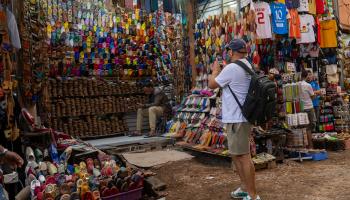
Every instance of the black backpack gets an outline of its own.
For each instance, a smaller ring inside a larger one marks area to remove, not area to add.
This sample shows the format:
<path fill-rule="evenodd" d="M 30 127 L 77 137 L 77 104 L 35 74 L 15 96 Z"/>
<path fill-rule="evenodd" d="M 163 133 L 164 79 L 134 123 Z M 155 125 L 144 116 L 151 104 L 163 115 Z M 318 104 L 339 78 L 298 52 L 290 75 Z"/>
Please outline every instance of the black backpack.
<path fill-rule="evenodd" d="M 243 68 L 247 73 L 251 75 L 251 80 L 247 96 L 243 105 L 242 106 L 237 97 L 232 90 L 228 84 L 228 86 L 232 94 L 240 108 L 244 117 L 253 125 L 260 125 L 267 122 L 269 120 L 275 115 L 275 111 L 277 102 L 276 93 L 276 86 L 275 82 L 271 81 L 266 75 L 258 74 L 249 68 L 246 64 L 239 60 L 233 62 Z"/>

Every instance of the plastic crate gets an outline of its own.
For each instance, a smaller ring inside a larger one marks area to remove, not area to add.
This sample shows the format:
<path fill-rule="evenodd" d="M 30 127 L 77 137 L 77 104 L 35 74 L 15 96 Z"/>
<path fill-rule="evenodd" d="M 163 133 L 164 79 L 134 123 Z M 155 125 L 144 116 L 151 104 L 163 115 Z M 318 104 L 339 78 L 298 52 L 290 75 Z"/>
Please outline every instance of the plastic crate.
<path fill-rule="evenodd" d="M 103 197 L 100 199 L 105 200 L 140 200 L 142 197 L 142 192 L 143 188 L 140 188 L 126 192 L 117 194 L 118 195 L 114 195 L 107 197 Z"/>
<path fill-rule="evenodd" d="M 313 160 L 318 161 L 324 160 L 328 159 L 328 155 L 327 152 L 319 152 L 321 153 L 316 153 L 312 155 Z"/>

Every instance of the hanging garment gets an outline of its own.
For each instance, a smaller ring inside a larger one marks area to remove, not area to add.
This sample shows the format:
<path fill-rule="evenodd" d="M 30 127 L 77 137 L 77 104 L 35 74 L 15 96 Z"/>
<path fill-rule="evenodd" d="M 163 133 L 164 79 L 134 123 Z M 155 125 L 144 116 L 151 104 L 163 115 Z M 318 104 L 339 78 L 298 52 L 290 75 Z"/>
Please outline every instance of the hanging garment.
<path fill-rule="evenodd" d="M 309 13 L 315 15 L 316 15 L 316 0 L 308 0 L 309 9 Z"/>
<path fill-rule="evenodd" d="M 297 41 L 298 44 L 303 43 L 311 43 L 315 42 L 315 34 L 314 29 L 315 21 L 313 16 L 308 14 L 304 14 L 306 15 L 300 15 L 300 27 L 301 37 Z"/>
<path fill-rule="evenodd" d="M 273 32 L 277 34 L 288 34 L 288 26 L 287 15 L 288 11 L 285 5 L 281 3 L 271 3 L 270 5 L 272 16 L 272 24 Z"/>
<path fill-rule="evenodd" d="M 144 5 L 143 9 L 146 10 L 147 13 L 150 13 L 151 11 L 151 0 L 142 0 L 145 2 L 143 3 Z"/>
<path fill-rule="evenodd" d="M 300 4 L 301 5 L 297 8 L 298 12 L 309 12 L 309 4 L 308 0 L 299 0 Z"/>
<path fill-rule="evenodd" d="M 324 0 L 316 0 L 316 13 L 319 14 L 324 14 L 325 12 L 325 4 Z"/>
<path fill-rule="evenodd" d="M 259 39 L 263 39 L 272 38 L 271 25 L 270 17 L 271 13 L 271 10 L 269 4 L 265 2 L 256 2 L 255 4 L 254 2 L 254 7 L 256 15 L 255 20 L 256 18 L 255 22 L 257 26 L 257 30 L 256 31 L 258 40 Z"/>
<path fill-rule="evenodd" d="M 159 9 L 158 4 L 158 0 L 151 0 L 151 12 L 154 12 L 158 10 Z"/>
<path fill-rule="evenodd" d="M 173 1 L 174 0 L 163 0 L 163 6 L 164 12 L 167 12 L 172 13 L 173 11 L 173 6 L 174 8 Z"/>
<path fill-rule="evenodd" d="M 337 35 L 336 37 L 337 31 L 337 24 L 335 20 L 329 20 L 325 21 L 321 21 L 320 24 L 321 38 L 321 42 L 320 47 L 323 48 L 333 48 L 337 47 Z"/>
<path fill-rule="evenodd" d="M 300 20 L 298 12 L 296 9 L 290 9 L 289 12 L 290 17 L 289 22 L 289 37 L 292 38 L 299 38 L 301 37 L 300 24 Z"/>

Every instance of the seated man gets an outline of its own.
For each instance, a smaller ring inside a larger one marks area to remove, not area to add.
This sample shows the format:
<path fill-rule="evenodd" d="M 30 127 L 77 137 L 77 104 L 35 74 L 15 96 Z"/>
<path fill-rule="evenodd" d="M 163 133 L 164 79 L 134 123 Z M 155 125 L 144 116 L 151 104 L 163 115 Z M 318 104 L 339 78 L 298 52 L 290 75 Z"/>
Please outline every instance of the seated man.
<path fill-rule="evenodd" d="M 166 113 L 170 112 L 171 108 L 169 102 L 169 101 L 166 95 L 161 89 L 153 87 L 153 85 L 149 84 L 143 88 L 145 94 L 149 96 L 149 99 L 148 104 L 142 105 L 138 105 L 141 107 L 138 109 L 137 116 L 137 130 L 135 134 L 136 135 L 141 135 L 143 116 L 148 115 L 149 117 L 149 121 L 150 131 L 149 136 L 155 136 L 155 133 L 157 118 L 164 115 Z"/>

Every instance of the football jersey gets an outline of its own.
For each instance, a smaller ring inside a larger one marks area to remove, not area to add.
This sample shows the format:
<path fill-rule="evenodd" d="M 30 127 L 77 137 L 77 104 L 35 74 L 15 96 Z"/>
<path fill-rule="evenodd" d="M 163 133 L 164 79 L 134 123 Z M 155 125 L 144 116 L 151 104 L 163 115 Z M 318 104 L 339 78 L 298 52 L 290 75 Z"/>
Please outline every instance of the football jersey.
<path fill-rule="evenodd" d="M 300 26 L 300 20 L 298 12 L 296 9 L 290 9 L 289 12 L 289 37 L 292 38 L 299 38 L 301 37 Z"/>
<path fill-rule="evenodd" d="M 297 40 L 297 43 L 311 43 L 315 42 L 315 33 L 314 31 L 315 21 L 313 16 L 308 14 L 304 14 L 306 15 L 299 15 L 300 21 L 300 29 L 301 35 L 300 39 Z"/>
<path fill-rule="evenodd" d="M 271 10 L 272 22 L 272 28 L 274 33 L 277 34 L 287 34 L 288 32 L 288 25 L 287 16 L 288 12 L 286 7 L 284 4 L 280 3 L 271 3 L 270 6 Z"/>
<path fill-rule="evenodd" d="M 298 8 L 298 12 L 309 12 L 309 4 L 308 0 L 299 0 L 299 4 L 300 4 Z"/>
<path fill-rule="evenodd" d="M 271 23 L 270 18 L 271 12 L 269 4 L 265 2 L 256 2 L 255 4 L 254 2 L 254 7 L 256 15 L 255 20 L 257 27 L 256 34 L 257 32 L 257 38 L 260 39 L 272 38 Z"/>

